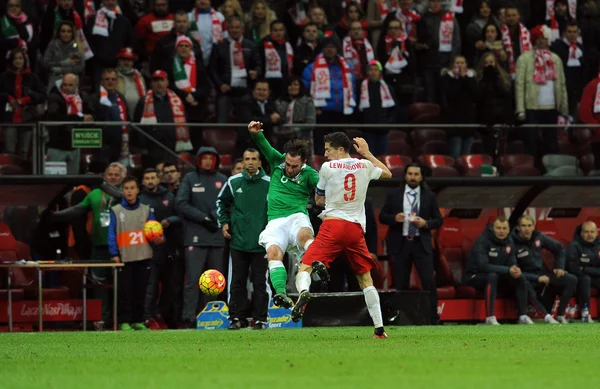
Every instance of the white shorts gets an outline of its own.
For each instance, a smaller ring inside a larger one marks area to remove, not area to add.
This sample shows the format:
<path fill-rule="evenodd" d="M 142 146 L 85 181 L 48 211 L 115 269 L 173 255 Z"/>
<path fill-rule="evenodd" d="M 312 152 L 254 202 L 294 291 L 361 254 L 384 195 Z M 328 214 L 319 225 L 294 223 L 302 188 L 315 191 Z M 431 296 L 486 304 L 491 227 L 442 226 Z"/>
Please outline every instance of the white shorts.
<path fill-rule="evenodd" d="M 301 229 L 305 228 L 310 229 L 314 236 L 314 231 L 307 215 L 303 213 L 296 213 L 284 218 L 279 218 L 269 221 L 266 227 L 261 233 L 259 237 L 259 244 L 267 250 L 271 245 L 277 245 L 283 251 L 291 254 L 302 255 L 305 249 L 298 243 L 298 234 Z"/>

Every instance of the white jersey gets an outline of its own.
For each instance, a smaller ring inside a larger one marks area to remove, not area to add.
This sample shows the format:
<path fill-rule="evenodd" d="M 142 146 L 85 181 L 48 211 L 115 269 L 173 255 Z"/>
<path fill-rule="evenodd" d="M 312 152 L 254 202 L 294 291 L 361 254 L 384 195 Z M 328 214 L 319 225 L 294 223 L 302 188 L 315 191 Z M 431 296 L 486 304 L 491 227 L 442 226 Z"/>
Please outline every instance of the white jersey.
<path fill-rule="evenodd" d="M 322 219 L 326 216 L 334 217 L 356 223 L 360 223 L 364 232 L 366 229 L 366 221 L 364 203 L 365 203 L 369 182 L 374 179 L 379 179 L 382 173 L 382 169 L 373 165 L 369 160 L 352 158 L 330 161 L 323 164 L 319 172 L 319 181 L 317 187 L 317 194 L 326 196 L 326 205 L 325 210 L 318 216 Z"/>

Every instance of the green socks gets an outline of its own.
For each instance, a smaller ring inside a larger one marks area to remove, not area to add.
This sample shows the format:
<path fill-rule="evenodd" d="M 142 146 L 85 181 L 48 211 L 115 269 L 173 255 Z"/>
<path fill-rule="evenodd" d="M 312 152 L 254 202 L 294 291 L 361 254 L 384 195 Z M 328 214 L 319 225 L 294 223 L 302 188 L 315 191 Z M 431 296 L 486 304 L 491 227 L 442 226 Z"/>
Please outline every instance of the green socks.
<path fill-rule="evenodd" d="M 277 294 L 281 294 L 286 295 L 287 283 L 287 271 L 282 261 L 269 261 L 269 274 L 271 282 Z"/>

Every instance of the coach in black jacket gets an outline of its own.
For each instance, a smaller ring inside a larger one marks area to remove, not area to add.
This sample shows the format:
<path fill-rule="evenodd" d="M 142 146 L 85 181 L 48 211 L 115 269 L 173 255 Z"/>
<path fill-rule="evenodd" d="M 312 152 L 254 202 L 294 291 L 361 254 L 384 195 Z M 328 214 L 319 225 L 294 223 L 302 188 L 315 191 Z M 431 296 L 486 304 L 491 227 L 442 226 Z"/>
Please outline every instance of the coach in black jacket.
<path fill-rule="evenodd" d="M 536 230 L 534 220 L 531 216 L 525 215 L 519 218 L 518 226 L 512 231 L 511 235 L 516 251 L 517 263 L 525 278 L 535 287 L 542 290 L 542 294 L 549 299 L 548 303 L 553 304 L 557 293 L 545 292 L 547 285 L 555 291 L 560 290 L 561 296 L 557 311 L 557 321 L 548 315 L 547 308 L 536 299 L 536 305 L 546 315 L 545 322 L 555 324 L 559 323 L 564 324 L 568 323 L 564 316 L 566 307 L 575 290 L 577 283 L 577 278 L 565 271 L 565 249 L 561 243 Z M 550 251 L 555 259 L 555 267 L 552 271 L 548 271 L 544 268 L 542 253 L 543 248 Z M 534 290 L 532 297 L 536 297 Z"/>
<path fill-rule="evenodd" d="M 431 230 L 441 227 L 443 221 L 434 193 L 427 189 L 420 165 L 415 162 L 407 166 L 405 172 L 405 184 L 389 193 L 384 206 L 381 211 L 379 219 L 381 223 L 390 225 L 387 242 L 387 251 L 393 261 L 395 286 L 397 290 L 409 289 L 410 275 L 413 263 L 417 270 L 424 290 L 430 291 L 431 315 L 431 324 L 436 324 L 440 321 L 437 312 L 437 292 L 434 274 L 434 262 L 431 243 Z"/>

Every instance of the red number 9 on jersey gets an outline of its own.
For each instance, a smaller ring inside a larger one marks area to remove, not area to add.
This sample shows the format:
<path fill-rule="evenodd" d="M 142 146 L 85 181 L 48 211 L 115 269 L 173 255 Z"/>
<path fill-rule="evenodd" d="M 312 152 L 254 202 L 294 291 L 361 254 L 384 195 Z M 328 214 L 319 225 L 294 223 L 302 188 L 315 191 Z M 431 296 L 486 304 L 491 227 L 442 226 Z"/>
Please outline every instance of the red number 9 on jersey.
<path fill-rule="evenodd" d="M 344 183 L 344 190 L 350 193 L 345 193 L 344 196 L 344 200 L 347 202 L 354 200 L 356 193 L 356 178 L 354 174 L 348 174 L 345 176 Z"/>

